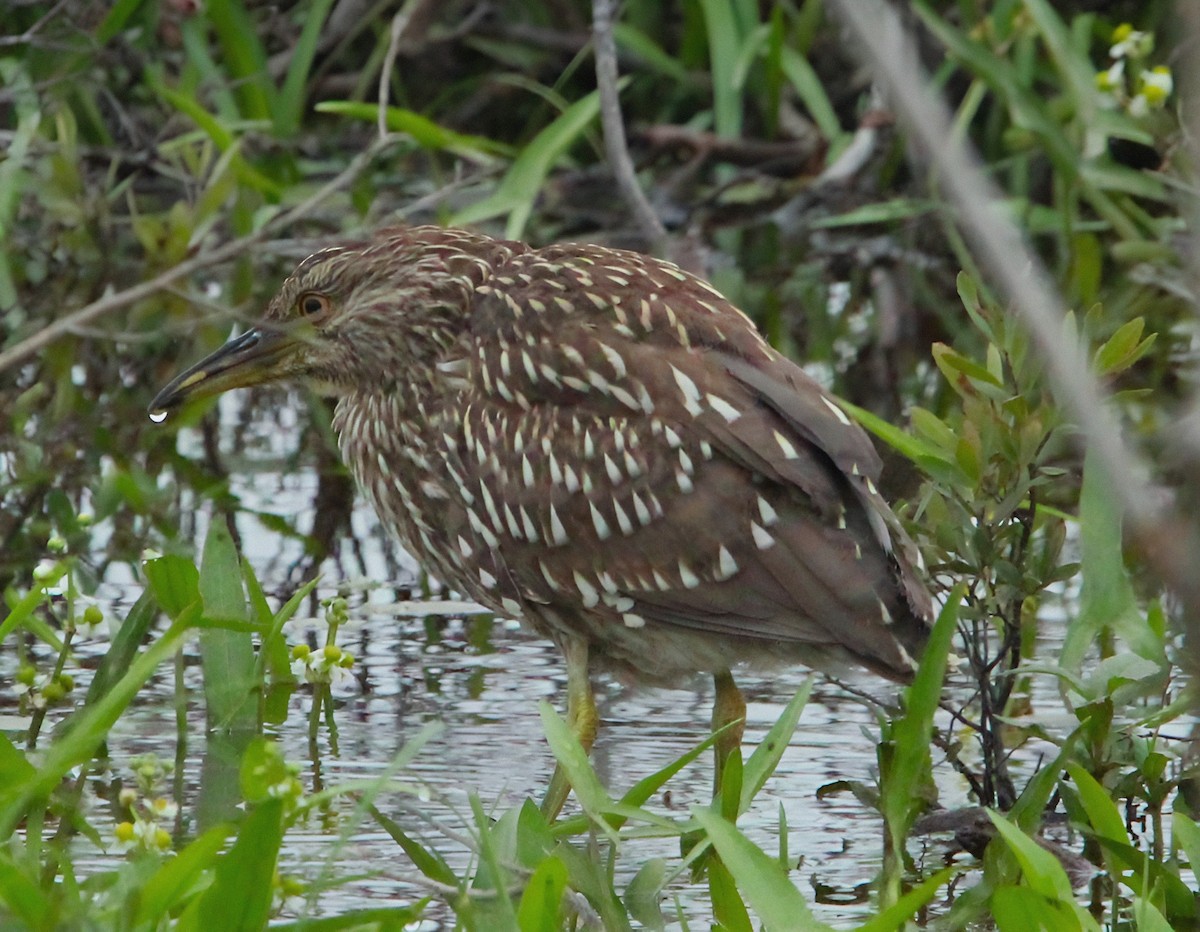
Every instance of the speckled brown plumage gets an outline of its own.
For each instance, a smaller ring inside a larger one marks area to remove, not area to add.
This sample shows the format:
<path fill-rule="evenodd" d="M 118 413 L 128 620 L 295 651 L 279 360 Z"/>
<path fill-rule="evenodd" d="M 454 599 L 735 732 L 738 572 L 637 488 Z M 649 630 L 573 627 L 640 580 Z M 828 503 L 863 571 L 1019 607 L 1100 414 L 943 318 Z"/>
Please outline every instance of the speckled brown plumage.
<path fill-rule="evenodd" d="M 288 376 L 306 377 L 338 397 L 334 424 L 345 459 L 377 512 L 413 555 L 443 581 L 499 613 L 521 618 L 546 637 L 584 642 L 591 661 L 646 682 L 668 684 L 697 671 L 725 672 L 738 661 L 801 661 L 821 668 L 851 660 L 893 679 L 905 679 L 929 629 L 930 601 L 914 570 L 913 547 L 875 487 L 881 464 L 866 435 L 811 378 L 764 342 L 748 319 L 705 282 L 664 261 L 589 245 L 528 246 L 468 232 L 419 227 L 384 230 L 365 240 L 322 251 L 302 262 L 272 302 L 258 337 L 219 352 L 167 387 L 155 403 L 164 409 L 184 396 Z M 224 374 L 222 355 L 255 354 L 253 373 Z"/>

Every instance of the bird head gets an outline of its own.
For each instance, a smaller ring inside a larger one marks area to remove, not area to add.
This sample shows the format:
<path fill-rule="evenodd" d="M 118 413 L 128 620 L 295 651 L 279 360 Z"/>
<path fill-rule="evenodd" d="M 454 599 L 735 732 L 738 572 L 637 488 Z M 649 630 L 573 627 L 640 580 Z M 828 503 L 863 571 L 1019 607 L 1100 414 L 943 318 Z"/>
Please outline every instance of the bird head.
<path fill-rule="evenodd" d="M 324 393 L 339 396 L 361 391 L 381 390 L 400 381 L 413 383 L 430 377 L 436 363 L 463 331 L 473 288 L 484 275 L 485 265 L 443 233 L 426 228 L 384 230 L 373 239 L 325 249 L 302 261 L 270 302 L 261 321 L 173 379 L 151 402 L 150 415 L 158 420 L 187 401 L 216 395 L 231 389 L 284 380 L 305 380 Z"/>

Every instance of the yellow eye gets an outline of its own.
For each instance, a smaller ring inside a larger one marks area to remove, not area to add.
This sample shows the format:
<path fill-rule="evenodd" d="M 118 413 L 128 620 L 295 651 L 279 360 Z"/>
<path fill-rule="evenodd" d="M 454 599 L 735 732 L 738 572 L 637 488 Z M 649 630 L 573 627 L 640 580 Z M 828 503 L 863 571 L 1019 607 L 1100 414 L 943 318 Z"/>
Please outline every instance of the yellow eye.
<path fill-rule="evenodd" d="M 328 296 L 311 292 L 300 296 L 295 304 L 303 316 L 311 320 L 320 320 L 327 316 L 331 310 L 331 302 Z"/>

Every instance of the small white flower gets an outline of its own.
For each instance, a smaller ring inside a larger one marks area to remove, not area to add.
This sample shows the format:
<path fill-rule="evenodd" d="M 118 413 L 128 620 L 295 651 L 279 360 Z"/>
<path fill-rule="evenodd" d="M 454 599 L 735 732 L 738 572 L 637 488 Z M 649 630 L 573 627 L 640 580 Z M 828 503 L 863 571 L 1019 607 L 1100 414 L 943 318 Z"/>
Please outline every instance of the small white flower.
<path fill-rule="evenodd" d="M 33 571 L 33 579 L 41 586 L 50 587 L 59 581 L 65 572 L 65 567 L 57 561 L 49 559 L 42 559 Z"/>
<path fill-rule="evenodd" d="M 1125 64 L 1124 60 L 1119 60 L 1106 70 L 1097 73 L 1096 84 L 1099 90 L 1110 95 L 1117 95 L 1124 91 L 1124 76 Z"/>
<path fill-rule="evenodd" d="M 1129 24 L 1125 23 L 1117 27 L 1113 33 L 1113 44 L 1110 48 L 1109 53 L 1112 58 L 1117 59 L 1129 58 L 1134 59 L 1144 58 L 1152 52 L 1154 39 L 1151 34 L 1133 29 Z"/>

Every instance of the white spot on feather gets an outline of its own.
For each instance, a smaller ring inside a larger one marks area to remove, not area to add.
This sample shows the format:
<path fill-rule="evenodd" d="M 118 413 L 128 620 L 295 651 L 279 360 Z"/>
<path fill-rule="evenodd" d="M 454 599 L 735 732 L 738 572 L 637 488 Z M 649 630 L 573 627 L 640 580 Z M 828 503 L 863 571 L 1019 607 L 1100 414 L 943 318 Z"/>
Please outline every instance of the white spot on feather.
<path fill-rule="evenodd" d="M 578 571 L 573 571 L 573 577 L 576 585 L 581 595 L 582 603 L 585 608 L 591 608 L 597 605 L 599 601 L 599 593 L 597 589 L 589 583 L 583 575 Z"/>
<path fill-rule="evenodd" d="M 797 459 L 799 454 L 795 447 L 788 438 L 778 431 L 774 431 L 774 439 L 787 459 Z"/>
<path fill-rule="evenodd" d="M 614 499 L 612 503 L 614 510 L 615 519 L 622 534 L 628 536 L 633 532 L 633 526 L 628 515 L 618 502 Z"/>
<path fill-rule="evenodd" d="M 711 407 L 729 423 L 733 423 L 741 417 L 741 412 L 731 403 L 720 397 L 710 393 L 706 395 L 706 399 Z"/>
<path fill-rule="evenodd" d="M 594 503 L 590 503 L 590 510 L 593 523 L 598 538 L 602 541 L 607 540 L 611 535 L 611 531 L 605 519 Z"/>
<path fill-rule="evenodd" d="M 539 560 L 538 565 L 542 575 L 550 589 L 555 592 L 562 592 L 562 587 L 549 571 L 544 561 Z"/>
<path fill-rule="evenodd" d="M 569 539 L 557 511 L 556 506 L 550 505 L 550 516 L 551 538 L 553 544 L 558 545 L 564 545 L 568 543 Z"/>
<path fill-rule="evenodd" d="M 692 589 L 698 587 L 701 581 L 699 577 L 689 568 L 685 562 L 681 559 L 678 563 L 678 569 L 680 574 L 682 586 L 687 589 Z"/>
<path fill-rule="evenodd" d="M 615 485 L 621 483 L 624 477 L 615 461 L 605 452 L 603 458 L 606 471 L 611 482 Z"/>
<path fill-rule="evenodd" d="M 729 579 L 738 572 L 739 567 L 729 550 L 725 546 L 720 546 L 718 553 L 718 564 L 716 573 L 714 574 L 717 581 L 723 581 Z"/>
<path fill-rule="evenodd" d="M 694 380 L 676 366 L 671 365 L 672 372 L 683 397 L 685 409 L 694 416 L 698 416 L 703 410 L 699 403 L 701 396 L 698 388 Z"/>
<path fill-rule="evenodd" d="M 623 358 L 619 352 L 606 344 L 600 343 L 600 349 L 613 367 L 615 373 L 618 378 L 624 378 L 628 372 Z"/>
<path fill-rule="evenodd" d="M 826 396 L 820 395 L 821 399 L 824 403 L 841 423 L 847 426 L 852 426 L 852 422 L 843 410 L 839 406 Z"/>

